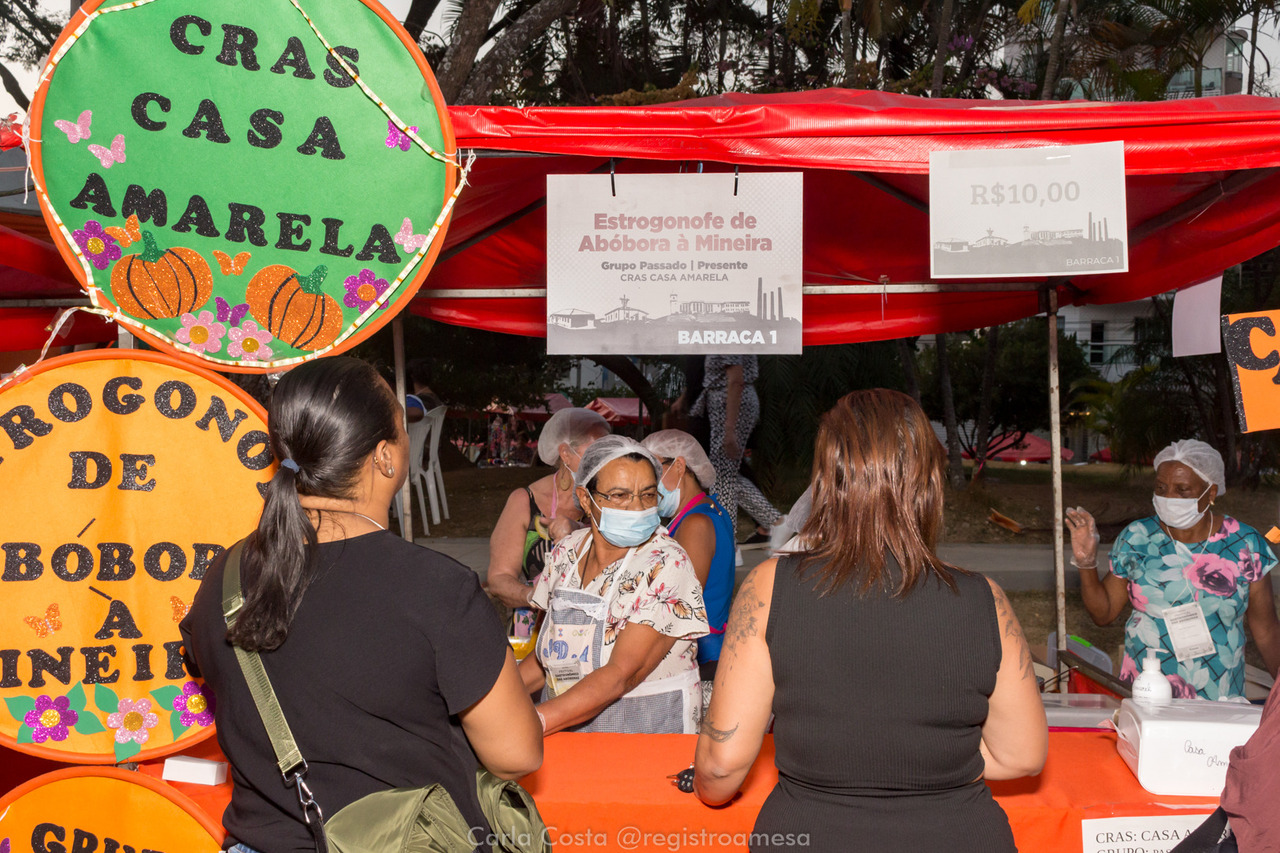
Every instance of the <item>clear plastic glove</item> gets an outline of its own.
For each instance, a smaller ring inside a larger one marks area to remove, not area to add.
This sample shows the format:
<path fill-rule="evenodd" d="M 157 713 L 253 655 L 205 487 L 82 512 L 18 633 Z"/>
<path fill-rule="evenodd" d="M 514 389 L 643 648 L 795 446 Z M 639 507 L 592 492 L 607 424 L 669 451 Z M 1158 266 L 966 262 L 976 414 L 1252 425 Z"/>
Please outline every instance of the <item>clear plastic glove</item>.
<path fill-rule="evenodd" d="M 1077 567 L 1083 568 L 1096 567 L 1098 547 L 1100 539 L 1093 516 L 1081 506 L 1065 510 L 1065 522 L 1070 535 L 1073 560 Z"/>

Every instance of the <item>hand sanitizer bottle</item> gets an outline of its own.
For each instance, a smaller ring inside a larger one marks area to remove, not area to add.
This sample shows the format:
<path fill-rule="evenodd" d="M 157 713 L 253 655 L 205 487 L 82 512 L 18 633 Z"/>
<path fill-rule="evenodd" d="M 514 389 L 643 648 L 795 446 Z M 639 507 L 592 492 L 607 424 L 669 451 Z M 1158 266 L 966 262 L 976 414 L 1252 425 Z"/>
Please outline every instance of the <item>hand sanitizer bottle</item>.
<path fill-rule="evenodd" d="M 1131 692 L 1133 700 L 1153 705 L 1167 705 L 1172 699 L 1172 686 L 1162 672 L 1157 649 L 1147 648 L 1141 671 L 1133 683 Z"/>

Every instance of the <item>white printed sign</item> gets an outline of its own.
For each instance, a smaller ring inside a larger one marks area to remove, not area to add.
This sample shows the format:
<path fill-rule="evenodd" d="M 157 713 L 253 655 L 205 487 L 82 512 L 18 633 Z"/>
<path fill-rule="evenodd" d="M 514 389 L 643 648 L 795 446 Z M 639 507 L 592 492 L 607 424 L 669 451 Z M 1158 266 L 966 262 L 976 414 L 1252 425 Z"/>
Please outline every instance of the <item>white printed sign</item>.
<path fill-rule="evenodd" d="M 930 152 L 930 220 L 931 274 L 933 278 L 978 278 L 1090 274 L 1128 271 L 1128 245 L 1123 142 L 1041 148 Z"/>
<path fill-rule="evenodd" d="M 596 175 L 550 175 L 547 187 L 547 348 L 549 354 L 800 354 L 802 347 L 802 174 L 798 173 Z"/>
<path fill-rule="evenodd" d="M 1088 819 L 1082 821 L 1083 853 L 1167 853 L 1183 839 L 1202 824 L 1208 816 L 1209 812 L 1190 814 L 1167 814 L 1147 816 Z"/>

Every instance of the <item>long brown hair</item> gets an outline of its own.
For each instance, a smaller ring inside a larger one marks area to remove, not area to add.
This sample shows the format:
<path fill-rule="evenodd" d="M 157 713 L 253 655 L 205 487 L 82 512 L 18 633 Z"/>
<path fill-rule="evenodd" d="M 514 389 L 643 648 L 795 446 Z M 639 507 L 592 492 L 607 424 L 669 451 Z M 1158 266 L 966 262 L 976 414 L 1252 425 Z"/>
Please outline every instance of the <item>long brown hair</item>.
<path fill-rule="evenodd" d="M 923 576 L 932 575 L 954 589 L 953 571 L 962 571 L 940 560 L 935 551 L 943 513 L 944 467 L 942 447 L 921 407 L 910 396 L 884 388 L 850 392 L 822 417 L 816 440 L 812 482 L 812 511 L 800 534 L 808 547 L 798 569 L 803 574 L 815 569 L 816 585 L 828 594 L 853 579 L 861 596 L 876 588 L 891 590 L 895 597 L 905 596 Z M 891 555 L 901 568 L 900 577 L 893 578 L 885 555 Z"/>

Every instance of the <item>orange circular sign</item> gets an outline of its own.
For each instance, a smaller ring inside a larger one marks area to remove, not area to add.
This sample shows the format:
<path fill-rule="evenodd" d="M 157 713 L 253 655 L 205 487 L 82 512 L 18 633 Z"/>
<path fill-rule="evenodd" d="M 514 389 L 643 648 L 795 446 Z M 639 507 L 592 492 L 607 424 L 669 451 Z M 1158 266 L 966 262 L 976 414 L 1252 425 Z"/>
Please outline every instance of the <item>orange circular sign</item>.
<path fill-rule="evenodd" d="M 0 391 L 0 493 L 6 496 L 0 527 L 0 743 L 47 758 L 90 764 L 140 760 L 176 751 L 211 734 L 215 696 L 184 669 L 178 623 L 189 607 L 205 571 L 218 554 L 253 529 L 261 510 L 261 488 L 274 471 L 262 408 L 238 387 L 211 372 L 183 366 L 170 356 L 138 351 L 99 351 L 50 359 Z"/>
<path fill-rule="evenodd" d="M 40 776 L 9 792 L 0 802 L 0 851 L 30 850 L 45 853 L 107 853 L 111 851 L 142 851 L 194 853 L 218 853 L 224 832 L 188 798 L 161 782 L 138 773 L 111 768 L 73 768 Z"/>

